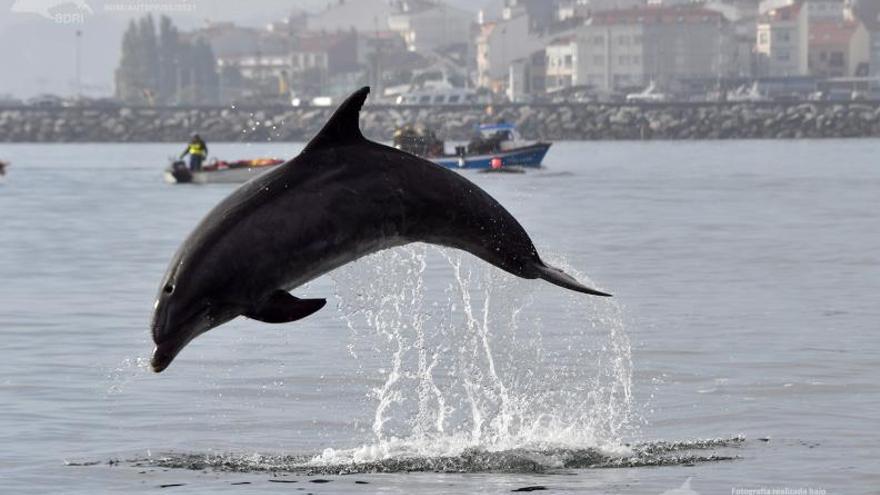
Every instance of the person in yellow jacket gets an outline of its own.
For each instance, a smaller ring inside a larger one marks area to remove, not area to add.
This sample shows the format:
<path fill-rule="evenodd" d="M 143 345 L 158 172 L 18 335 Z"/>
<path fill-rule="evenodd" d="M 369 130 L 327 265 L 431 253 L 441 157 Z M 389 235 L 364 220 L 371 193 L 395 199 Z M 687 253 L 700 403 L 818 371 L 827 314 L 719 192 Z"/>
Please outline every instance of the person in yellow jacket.
<path fill-rule="evenodd" d="M 198 134 L 193 134 L 187 147 L 181 155 L 181 159 L 182 159 L 189 154 L 189 165 L 191 171 L 197 171 L 201 170 L 202 162 L 206 159 L 208 152 L 208 148 L 206 144 Z"/>

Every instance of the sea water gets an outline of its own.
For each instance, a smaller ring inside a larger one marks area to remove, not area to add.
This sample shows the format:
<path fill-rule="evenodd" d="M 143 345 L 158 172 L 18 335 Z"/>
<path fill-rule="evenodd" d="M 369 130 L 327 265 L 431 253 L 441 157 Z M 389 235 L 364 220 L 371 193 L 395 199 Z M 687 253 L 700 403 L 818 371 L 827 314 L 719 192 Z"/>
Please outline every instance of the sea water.
<path fill-rule="evenodd" d="M 542 282 L 516 279 L 465 253 L 418 244 L 379 253 L 342 268 L 294 292 L 299 297 L 327 297 L 327 308 L 303 321 L 275 326 L 238 318 L 191 343 L 160 376 L 148 371 L 150 311 L 167 261 L 197 221 L 235 186 L 173 186 L 162 183 L 161 170 L 177 145 L 3 145 L 0 157 L 14 162 L 0 191 L 0 491 L 5 493 L 178 491 L 187 493 L 306 490 L 315 493 L 492 493 L 542 485 L 550 492 L 641 493 L 726 493 L 759 488 L 874 494 L 880 480 L 878 469 L 880 322 L 880 169 L 876 162 L 879 140 L 662 143 L 557 143 L 542 169 L 522 175 L 465 174 L 504 204 L 532 236 L 543 256 L 591 285 L 616 294 L 612 300 L 583 296 Z M 225 159 L 296 155 L 301 144 L 211 144 L 212 151 Z"/>

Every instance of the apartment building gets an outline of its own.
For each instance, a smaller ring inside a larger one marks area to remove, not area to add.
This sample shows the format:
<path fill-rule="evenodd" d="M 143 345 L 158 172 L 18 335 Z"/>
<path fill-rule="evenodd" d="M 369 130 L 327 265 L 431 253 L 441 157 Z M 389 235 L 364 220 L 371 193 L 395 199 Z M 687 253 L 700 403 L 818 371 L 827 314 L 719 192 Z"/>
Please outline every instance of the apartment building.
<path fill-rule="evenodd" d="M 730 25 L 719 12 L 697 6 L 649 7 L 595 12 L 589 23 L 577 30 L 576 71 L 575 81 L 579 84 L 589 84 L 603 90 L 646 85 L 652 81 L 664 85 L 681 79 L 723 76 L 729 72 L 735 49 L 734 34 Z"/>
<path fill-rule="evenodd" d="M 803 2 L 798 2 L 793 4 L 770 10 L 759 17 L 757 27 L 756 52 L 759 58 L 758 63 L 759 75 L 774 77 L 808 75 L 808 36 L 809 32 L 808 11 Z"/>
<path fill-rule="evenodd" d="M 810 22 L 809 43 L 809 69 L 811 75 L 822 77 L 842 77 L 863 76 L 867 75 L 870 56 L 870 40 L 867 30 L 862 23 L 854 21 L 847 21 L 824 20 Z"/>

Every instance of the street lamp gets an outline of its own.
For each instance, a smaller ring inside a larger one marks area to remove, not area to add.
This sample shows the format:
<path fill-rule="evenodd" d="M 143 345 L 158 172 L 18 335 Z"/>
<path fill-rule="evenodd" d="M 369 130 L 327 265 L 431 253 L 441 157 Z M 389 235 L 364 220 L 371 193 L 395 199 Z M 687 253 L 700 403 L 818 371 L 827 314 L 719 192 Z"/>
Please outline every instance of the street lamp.
<path fill-rule="evenodd" d="M 76 38 L 75 43 L 75 95 L 77 100 L 82 99 L 81 88 L 81 47 L 82 31 L 78 29 L 75 33 Z"/>

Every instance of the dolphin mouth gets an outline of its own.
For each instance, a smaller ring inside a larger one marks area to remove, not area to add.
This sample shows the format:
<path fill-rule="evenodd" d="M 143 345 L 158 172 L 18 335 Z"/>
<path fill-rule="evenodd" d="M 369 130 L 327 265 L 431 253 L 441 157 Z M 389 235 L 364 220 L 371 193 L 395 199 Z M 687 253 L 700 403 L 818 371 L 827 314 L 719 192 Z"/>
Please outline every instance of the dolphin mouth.
<path fill-rule="evenodd" d="M 160 373 L 165 370 L 188 342 L 193 339 L 187 337 L 185 338 L 177 338 L 164 341 L 157 344 L 153 352 L 151 359 L 151 367 L 155 373 Z"/>
<path fill-rule="evenodd" d="M 191 315 L 182 325 L 178 325 L 179 330 L 161 341 L 157 339 L 155 335 L 163 335 L 163 332 L 156 331 L 156 324 L 153 331 L 155 346 L 151 359 L 151 367 L 156 374 L 164 371 L 176 357 L 193 339 L 215 327 L 232 319 L 240 313 L 231 313 L 219 318 L 211 314 L 211 307 L 205 307 Z M 167 317 L 163 324 L 167 324 Z"/>
<path fill-rule="evenodd" d="M 194 331 L 190 329 L 171 336 L 170 337 L 160 341 L 154 338 L 155 346 L 151 359 L 151 366 L 154 372 L 159 373 L 165 370 L 171 363 L 183 348 L 197 336 L 200 332 Z M 202 317 L 198 313 L 195 317 Z"/>

